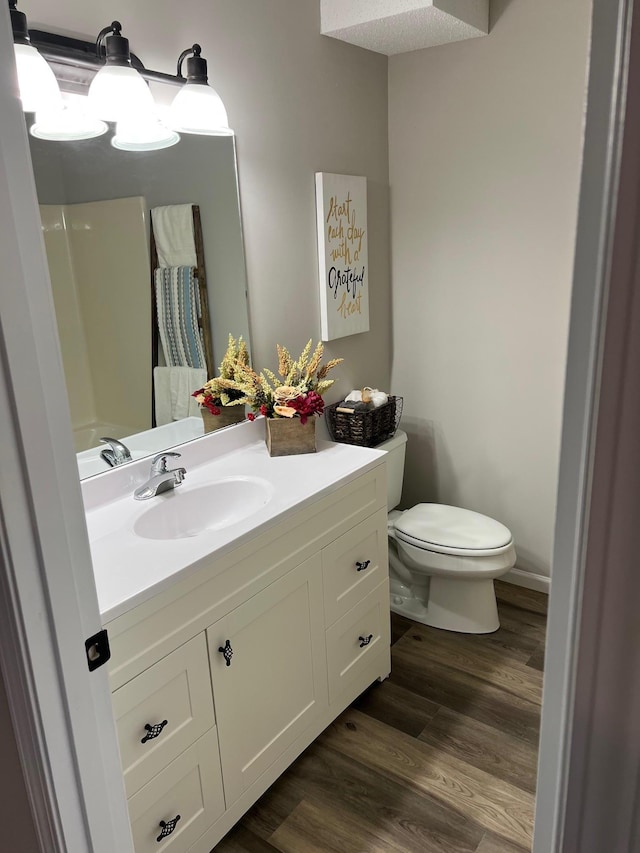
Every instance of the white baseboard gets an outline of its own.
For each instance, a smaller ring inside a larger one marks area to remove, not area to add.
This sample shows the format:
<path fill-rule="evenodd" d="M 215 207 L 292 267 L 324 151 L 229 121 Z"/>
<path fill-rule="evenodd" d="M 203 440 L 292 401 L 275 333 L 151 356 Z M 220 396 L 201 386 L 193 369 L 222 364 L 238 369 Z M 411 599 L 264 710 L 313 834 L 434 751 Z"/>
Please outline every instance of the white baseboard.
<path fill-rule="evenodd" d="M 548 595 L 550 591 L 551 579 L 546 576 L 514 568 L 504 575 L 500 579 L 508 583 L 544 593 Z"/>

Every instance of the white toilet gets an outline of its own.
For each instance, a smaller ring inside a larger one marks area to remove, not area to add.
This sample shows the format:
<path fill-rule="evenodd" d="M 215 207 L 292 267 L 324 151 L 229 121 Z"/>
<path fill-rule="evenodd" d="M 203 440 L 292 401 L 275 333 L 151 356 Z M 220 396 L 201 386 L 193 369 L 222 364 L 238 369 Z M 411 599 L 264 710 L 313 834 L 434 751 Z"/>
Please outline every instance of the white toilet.
<path fill-rule="evenodd" d="M 394 509 L 400 501 L 404 471 L 406 434 L 399 429 L 394 437 L 375 448 L 387 452 L 389 557 L 391 610 L 421 623 L 438 628 L 467 633 L 490 633 L 500 628 L 493 581 L 515 566 L 516 554 L 512 536 L 507 527 L 484 515 L 457 507 L 423 503 L 403 512 Z"/>

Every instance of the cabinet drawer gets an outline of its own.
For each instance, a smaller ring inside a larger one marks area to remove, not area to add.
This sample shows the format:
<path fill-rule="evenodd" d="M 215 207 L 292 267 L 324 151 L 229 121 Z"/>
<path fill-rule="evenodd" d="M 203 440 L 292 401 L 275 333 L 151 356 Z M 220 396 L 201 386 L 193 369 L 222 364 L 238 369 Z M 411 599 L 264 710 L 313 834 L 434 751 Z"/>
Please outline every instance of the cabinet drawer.
<path fill-rule="evenodd" d="M 129 812 L 135 849 L 136 853 L 184 853 L 225 810 L 216 728 L 213 728 L 178 757 L 155 778 L 129 799 Z M 179 816 L 173 831 L 163 838 L 161 821 L 168 825 L 163 831 L 171 830 L 171 823 Z"/>
<path fill-rule="evenodd" d="M 387 538 L 387 512 L 383 508 L 323 549 L 322 554 L 325 613 L 326 624 L 331 625 L 354 607 L 369 593 L 385 580 L 388 575 Z"/>
<path fill-rule="evenodd" d="M 205 635 L 203 632 L 117 690 L 112 696 L 127 796 L 133 794 L 215 724 Z"/>
<path fill-rule="evenodd" d="M 390 641 L 389 581 L 385 581 L 329 629 L 326 634 L 329 693 L 330 702 L 334 702 L 344 691 L 357 683 L 361 673 L 367 672 L 370 660 L 381 654 L 389 655 Z"/>

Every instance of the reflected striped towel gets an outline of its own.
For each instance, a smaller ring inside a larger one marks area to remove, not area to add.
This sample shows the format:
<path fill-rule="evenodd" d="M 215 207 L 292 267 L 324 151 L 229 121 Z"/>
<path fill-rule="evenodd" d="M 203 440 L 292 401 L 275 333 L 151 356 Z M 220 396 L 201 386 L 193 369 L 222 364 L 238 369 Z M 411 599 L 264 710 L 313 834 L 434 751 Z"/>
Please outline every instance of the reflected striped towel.
<path fill-rule="evenodd" d="M 155 270 L 155 280 L 158 328 L 167 366 L 199 368 L 206 368 L 203 339 L 198 320 L 201 314 L 200 295 L 194 268 L 186 266 L 167 268 L 159 268 Z"/>

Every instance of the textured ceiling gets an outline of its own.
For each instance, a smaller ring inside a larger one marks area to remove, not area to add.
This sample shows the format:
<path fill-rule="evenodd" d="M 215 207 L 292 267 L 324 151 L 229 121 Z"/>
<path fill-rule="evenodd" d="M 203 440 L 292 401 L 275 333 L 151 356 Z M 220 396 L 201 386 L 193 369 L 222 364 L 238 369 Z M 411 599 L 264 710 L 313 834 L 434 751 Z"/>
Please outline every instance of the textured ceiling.
<path fill-rule="evenodd" d="M 392 55 L 425 48 L 450 42 L 486 35 L 488 31 L 489 0 L 383 0 L 321 0 L 323 34 L 387 55 Z"/>

